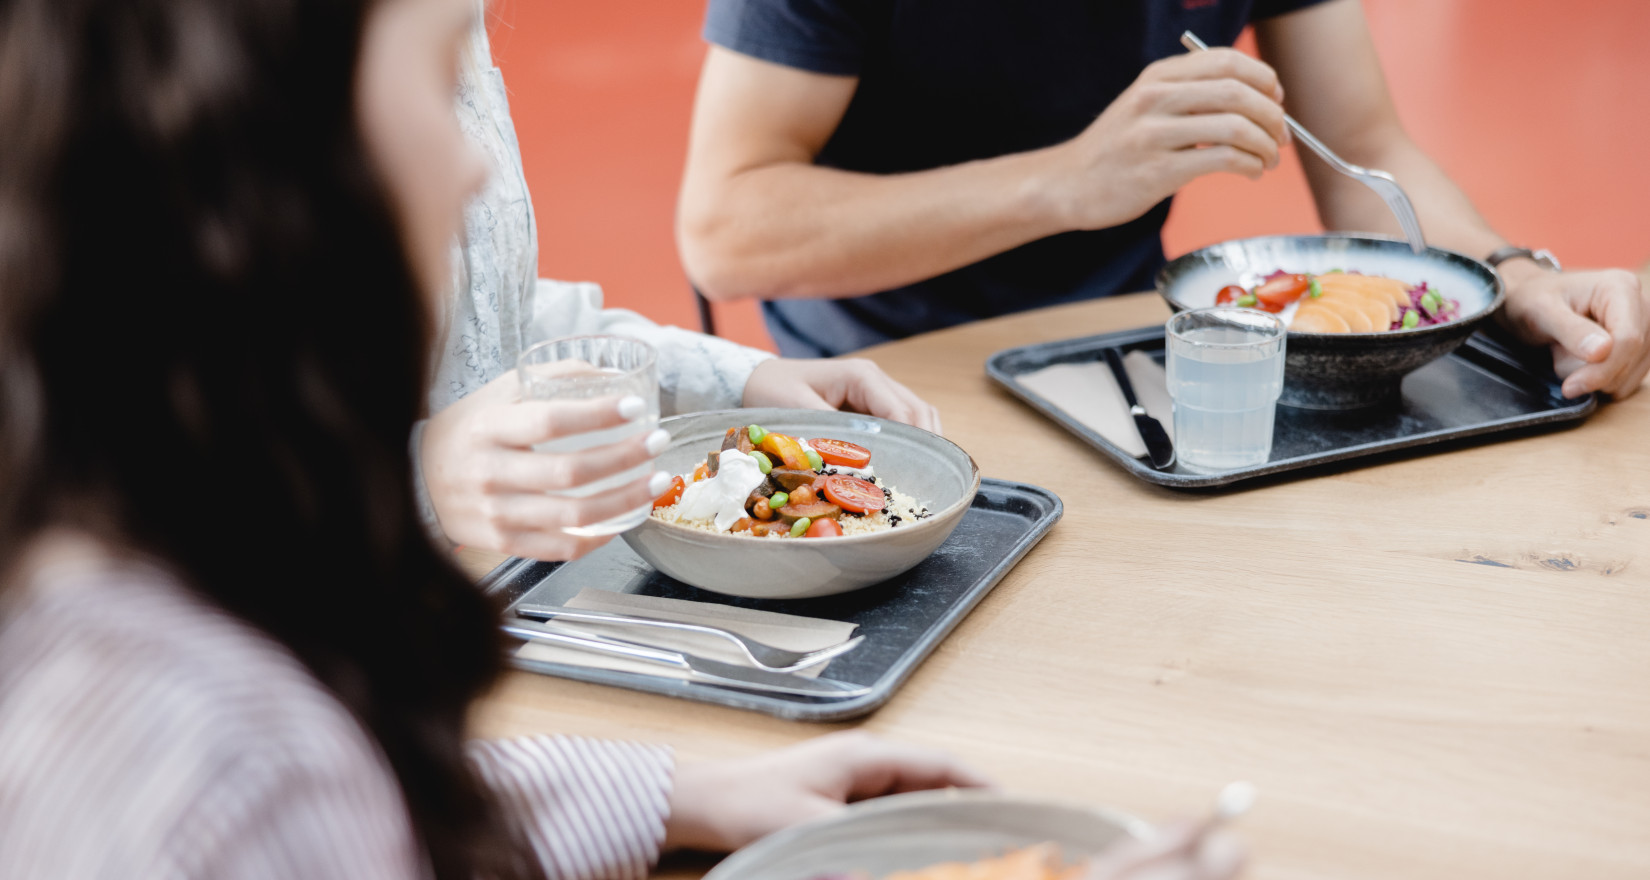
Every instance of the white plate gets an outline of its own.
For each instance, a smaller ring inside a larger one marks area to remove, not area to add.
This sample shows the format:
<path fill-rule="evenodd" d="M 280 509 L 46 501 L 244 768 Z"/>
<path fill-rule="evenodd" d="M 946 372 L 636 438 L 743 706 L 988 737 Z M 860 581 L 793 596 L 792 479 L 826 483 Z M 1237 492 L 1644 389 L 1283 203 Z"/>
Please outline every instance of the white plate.
<path fill-rule="evenodd" d="M 1092 808 L 976 791 L 948 790 L 899 795 L 863 802 L 825 820 L 782 831 L 751 844 L 720 863 L 704 880 L 813 880 L 827 874 L 854 872 L 877 878 L 893 871 L 917 869 L 947 861 L 973 861 L 1047 841 L 1057 843 L 1068 862 L 1095 855 L 1125 837 L 1149 834 L 1149 825 L 1128 815 Z"/>

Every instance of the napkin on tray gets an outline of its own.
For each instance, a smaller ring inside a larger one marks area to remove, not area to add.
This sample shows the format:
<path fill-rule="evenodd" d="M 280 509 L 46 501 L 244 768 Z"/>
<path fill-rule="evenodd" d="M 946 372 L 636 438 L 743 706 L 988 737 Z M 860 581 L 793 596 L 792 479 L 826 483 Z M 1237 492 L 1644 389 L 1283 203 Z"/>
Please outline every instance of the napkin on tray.
<path fill-rule="evenodd" d="M 1102 356 L 1088 362 L 1057 364 L 1017 377 L 1020 384 L 1042 397 L 1131 456 L 1143 457 L 1147 451 L 1112 372 Z M 1123 364 L 1139 400 L 1149 414 L 1161 423 L 1169 437 L 1173 439 L 1172 402 L 1167 390 L 1165 369 L 1143 351 L 1133 351 L 1123 356 Z"/>
<path fill-rule="evenodd" d="M 569 608 L 644 616 L 718 627 L 786 650 L 811 651 L 835 646 L 851 637 L 857 624 L 708 603 L 590 589 L 586 589 L 564 604 Z M 554 621 L 542 625 L 575 633 L 592 633 L 677 650 L 683 650 L 703 657 L 757 669 L 732 642 L 717 636 L 656 628 L 578 621 Z M 516 654 L 521 659 L 682 679 L 690 677 L 686 672 L 658 664 L 543 643 L 527 641 Z M 823 664 L 795 674 L 816 677 L 830 664 Z"/>

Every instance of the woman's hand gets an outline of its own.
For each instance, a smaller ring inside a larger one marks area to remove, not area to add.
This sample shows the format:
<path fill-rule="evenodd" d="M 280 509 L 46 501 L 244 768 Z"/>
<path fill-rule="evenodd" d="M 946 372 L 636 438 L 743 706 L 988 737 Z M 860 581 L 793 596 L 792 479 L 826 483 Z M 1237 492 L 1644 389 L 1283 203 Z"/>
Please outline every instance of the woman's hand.
<path fill-rule="evenodd" d="M 1239 874 L 1244 864 L 1244 851 L 1235 838 L 1221 831 L 1209 832 L 1204 823 L 1176 822 L 1158 827 L 1154 836 L 1143 839 L 1130 839 L 1111 847 L 1091 864 L 1085 880 L 1229 880 Z"/>
<path fill-rule="evenodd" d="M 1508 290 L 1504 320 L 1512 331 L 1526 343 L 1551 347 L 1555 371 L 1563 380 L 1562 393 L 1571 399 L 1597 390 L 1622 399 L 1637 391 L 1650 369 L 1650 297 L 1641 287 L 1638 276 L 1624 270 L 1552 272 L 1519 262 L 1502 267 Z"/>
<path fill-rule="evenodd" d="M 947 756 L 925 749 L 888 742 L 856 730 L 826 735 L 792 747 L 749 758 L 679 766 L 666 825 L 665 849 L 691 849 L 726 853 L 775 831 L 825 816 L 852 802 L 889 794 L 949 787 L 982 787 L 987 781 Z"/>
<path fill-rule="evenodd" d="M 581 557 L 611 539 L 569 536 L 562 528 L 593 524 L 645 505 L 668 488 L 669 475 L 658 472 L 605 492 L 578 499 L 551 495 L 651 462 L 668 444 L 670 435 L 661 429 L 612 445 L 571 453 L 533 452 L 532 446 L 559 438 L 619 426 L 642 415 L 646 405 L 638 398 L 603 398 L 584 401 L 520 401 L 517 375 L 511 371 L 432 417 L 425 427 L 419 462 L 441 529 L 454 542 L 536 559 L 565 560 Z"/>
<path fill-rule="evenodd" d="M 743 395 L 743 405 L 747 407 L 765 406 L 828 410 L 842 409 L 902 422 L 938 434 L 942 431 L 937 410 L 903 385 L 891 378 L 874 363 L 863 359 L 799 359 L 775 358 L 760 363 L 747 380 Z"/>

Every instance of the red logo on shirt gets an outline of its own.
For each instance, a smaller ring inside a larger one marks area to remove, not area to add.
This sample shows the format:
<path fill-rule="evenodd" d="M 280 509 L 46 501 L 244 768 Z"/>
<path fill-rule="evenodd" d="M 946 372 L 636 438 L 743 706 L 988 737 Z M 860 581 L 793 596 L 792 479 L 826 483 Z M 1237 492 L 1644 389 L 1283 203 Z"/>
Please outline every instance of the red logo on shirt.
<path fill-rule="evenodd" d="M 1218 6 L 1219 0 L 1182 0 L 1183 9 L 1188 11 L 1208 8 Z"/>

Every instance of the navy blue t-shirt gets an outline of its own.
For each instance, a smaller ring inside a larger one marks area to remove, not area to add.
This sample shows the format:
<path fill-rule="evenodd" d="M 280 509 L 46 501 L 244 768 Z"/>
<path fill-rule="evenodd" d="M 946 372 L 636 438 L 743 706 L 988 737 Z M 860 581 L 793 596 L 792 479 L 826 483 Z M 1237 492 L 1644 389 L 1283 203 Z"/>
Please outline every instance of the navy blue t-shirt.
<path fill-rule="evenodd" d="M 858 76 L 859 85 L 839 126 L 815 160 L 820 165 L 868 173 L 894 173 L 922 170 L 1046 147 L 1079 135 L 1154 60 L 1180 53 L 1179 35 L 1189 29 L 1211 45 L 1230 45 L 1248 22 L 1312 5 L 1318 0 L 775 0 L 710 0 L 704 36 L 710 42 L 741 54 L 818 73 Z M 1149 288 L 1164 259 L 1159 233 L 1170 208 L 1168 199 L 1122 227 L 1054 235 L 928 280 L 886 292 L 848 299 L 765 301 L 765 319 L 782 353 L 793 356 L 829 356 L 909 335 L 1016 311 Z"/>

